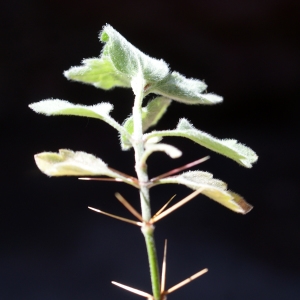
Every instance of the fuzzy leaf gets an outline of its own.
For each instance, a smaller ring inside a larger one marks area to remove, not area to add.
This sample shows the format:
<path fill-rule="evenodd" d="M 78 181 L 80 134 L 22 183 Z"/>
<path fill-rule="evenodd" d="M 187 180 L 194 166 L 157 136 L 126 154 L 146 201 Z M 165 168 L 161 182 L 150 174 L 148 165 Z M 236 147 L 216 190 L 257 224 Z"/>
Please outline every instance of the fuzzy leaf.
<path fill-rule="evenodd" d="M 146 107 L 142 107 L 142 120 L 143 132 L 147 131 L 149 127 L 156 125 L 158 121 L 159 121 L 166 111 L 171 102 L 171 100 L 164 97 L 157 97 L 149 102 Z M 133 118 L 131 114 L 125 121 L 123 125 L 127 132 L 131 134 L 133 133 Z M 121 145 L 123 150 L 127 150 L 128 149 L 132 146 L 130 141 L 123 135 L 121 135 Z"/>
<path fill-rule="evenodd" d="M 170 99 L 163 97 L 157 97 L 149 102 L 145 108 L 143 108 L 143 114 L 145 115 L 143 119 L 143 132 L 147 131 L 150 127 L 155 126 L 165 113 L 167 109 L 171 102 L 171 99 Z"/>
<path fill-rule="evenodd" d="M 162 60 L 155 59 L 150 57 L 142 52 L 131 44 L 110 25 L 105 25 L 100 35 L 100 40 L 106 43 L 104 47 L 102 52 L 102 56 L 111 60 L 116 70 L 122 74 L 130 78 L 134 77 L 138 74 L 142 75 L 145 80 L 149 83 L 154 83 L 160 81 L 168 75 L 169 71 L 168 65 Z"/>
<path fill-rule="evenodd" d="M 87 117 L 96 118 L 104 121 L 113 127 L 130 140 L 130 137 L 123 127 L 114 120 L 109 114 L 112 109 L 113 109 L 113 105 L 109 103 L 101 103 L 94 105 L 88 106 L 76 104 L 73 104 L 65 100 L 53 99 L 42 100 L 42 101 L 30 104 L 29 107 L 36 112 L 48 116 L 65 115 L 69 115 Z"/>
<path fill-rule="evenodd" d="M 223 98 L 214 94 L 210 94 L 202 93 L 208 86 L 202 81 L 195 79 L 190 79 L 185 77 L 177 72 L 173 72 L 166 77 L 166 78 L 149 88 L 149 92 L 151 92 L 162 95 L 182 103 L 195 105 L 200 104 L 216 104 L 222 102 Z"/>
<path fill-rule="evenodd" d="M 118 173 L 111 171 L 105 163 L 99 158 L 87 153 L 79 151 L 75 152 L 67 149 L 60 149 L 59 153 L 51 152 L 45 152 L 37 154 L 34 157 L 37 165 L 40 170 L 44 173 L 49 176 L 96 176 L 103 175 L 115 178 L 119 178 L 127 182 L 127 178 L 122 176 Z"/>
<path fill-rule="evenodd" d="M 157 151 L 164 152 L 172 158 L 177 158 L 181 156 L 182 154 L 182 152 L 174 146 L 162 143 L 157 143 L 159 144 L 153 143 L 146 143 L 145 146 L 145 151 L 141 159 L 141 164 L 145 163 L 148 157 L 154 152 L 159 152 Z"/>
<path fill-rule="evenodd" d="M 253 163 L 259 158 L 254 151 L 244 145 L 237 142 L 237 140 L 231 139 L 218 139 L 214 137 L 209 134 L 194 128 L 192 124 L 185 119 L 181 119 L 178 124 L 176 130 L 155 131 L 144 135 L 145 139 L 151 138 L 155 136 L 173 136 L 184 137 L 189 139 L 211 150 L 228 157 L 234 160 L 240 164 L 245 167 L 251 168 Z"/>
<path fill-rule="evenodd" d="M 116 87 L 130 87 L 130 81 L 128 77 L 123 75 L 116 70 L 112 62 L 107 58 L 91 58 L 89 59 L 84 59 L 82 62 L 83 66 L 78 66 L 72 67 L 68 70 L 64 72 L 64 76 L 69 79 L 72 80 L 94 85 L 95 87 L 100 88 L 107 90 Z"/>
<path fill-rule="evenodd" d="M 46 116 L 65 115 L 70 115 L 97 118 L 102 120 L 109 116 L 110 111 L 113 109 L 113 105 L 109 103 L 100 103 L 95 105 L 89 106 L 74 104 L 64 100 L 54 99 L 47 99 L 39 102 L 33 103 L 28 106 L 37 113 L 45 114 Z"/>
<path fill-rule="evenodd" d="M 239 195 L 233 192 L 227 190 L 227 184 L 217 179 L 214 179 L 212 174 L 206 172 L 198 171 L 190 171 L 181 174 L 177 176 L 167 177 L 159 180 L 154 184 L 162 184 L 173 183 L 182 184 L 194 190 L 201 188 L 203 188 L 202 194 L 203 194 L 215 201 L 232 210 L 238 213 L 247 214 L 253 207 L 249 204 Z"/>

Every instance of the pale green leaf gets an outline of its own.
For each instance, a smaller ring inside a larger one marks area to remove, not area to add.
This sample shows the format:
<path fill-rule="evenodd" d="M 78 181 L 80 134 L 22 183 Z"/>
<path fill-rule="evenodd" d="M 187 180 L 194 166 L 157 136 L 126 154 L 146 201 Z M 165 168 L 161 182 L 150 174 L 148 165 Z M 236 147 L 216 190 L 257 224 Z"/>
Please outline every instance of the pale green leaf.
<path fill-rule="evenodd" d="M 162 137 L 152 137 L 154 138 L 150 138 L 145 141 L 145 145 L 151 144 L 155 144 L 161 141 L 162 139 Z"/>
<path fill-rule="evenodd" d="M 182 154 L 182 152 L 174 146 L 162 143 L 157 143 L 159 144 L 153 143 L 146 143 L 145 146 L 145 151 L 141 159 L 141 164 L 145 163 L 148 157 L 154 152 L 164 152 L 172 158 L 177 158 L 181 156 Z"/>
<path fill-rule="evenodd" d="M 153 92 L 183 103 L 188 104 L 195 104 L 193 105 L 202 104 L 216 104 L 222 102 L 223 98 L 217 95 L 213 94 L 202 93 L 208 86 L 202 81 L 195 79 L 187 78 L 177 72 L 173 72 L 166 77 L 166 78 L 150 87 L 148 92 Z"/>
<path fill-rule="evenodd" d="M 149 102 L 145 108 L 143 108 L 143 132 L 147 131 L 150 127 L 155 126 L 165 113 L 167 109 L 171 103 L 171 99 L 170 99 L 163 97 L 157 97 Z"/>
<path fill-rule="evenodd" d="M 201 188 L 204 190 L 201 193 L 224 206 L 238 213 L 247 214 L 253 207 L 249 204 L 239 195 L 233 192 L 227 190 L 227 185 L 220 180 L 214 179 L 212 174 L 206 172 L 198 171 L 189 171 L 176 176 L 168 177 L 161 179 L 157 180 L 154 184 L 165 184 L 172 183 L 181 184 L 186 186 L 194 190 Z"/>
<path fill-rule="evenodd" d="M 123 127 L 112 118 L 109 114 L 112 109 L 113 109 L 113 105 L 109 103 L 101 103 L 89 106 L 74 104 L 64 100 L 54 99 L 41 100 L 43 101 L 30 104 L 29 107 L 36 112 L 48 116 L 67 115 L 78 116 L 96 118 L 104 121 L 116 129 L 130 140 L 130 137 Z"/>
<path fill-rule="evenodd" d="M 118 178 L 127 181 L 127 178 L 109 169 L 106 163 L 105 163 L 99 158 L 87 153 L 79 151 L 75 152 L 67 149 L 60 149 L 59 153 L 51 152 L 45 152 L 37 154 L 34 157 L 37 165 L 40 170 L 44 173 L 49 176 L 95 176 L 104 175 L 109 177 Z"/>
<path fill-rule="evenodd" d="M 47 116 L 66 115 L 70 115 L 88 117 L 101 119 L 102 120 L 108 116 L 110 112 L 113 108 L 113 105 L 109 103 L 100 103 L 95 105 L 89 106 L 74 104 L 64 100 L 54 99 L 48 99 L 33 103 L 28 106 L 36 112 L 43 114 Z"/>
<path fill-rule="evenodd" d="M 251 168 L 253 163 L 258 159 L 258 157 L 255 152 L 251 149 L 233 139 L 218 139 L 214 137 L 209 134 L 194 128 L 192 124 L 185 119 L 181 119 L 177 126 L 176 130 L 155 131 L 144 135 L 145 139 L 151 138 L 155 136 L 173 136 L 184 137 L 189 139 L 211 150 L 228 157 L 234 160 L 240 164 L 245 167 Z"/>
<path fill-rule="evenodd" d="M 123 125 L 123 129 L 124 128 L 126 132 L 128 132 L 129 135 L 132 136 L 134 129 L 134 125 L 132 116 L 130 116 L 124 121 Z M 120 141 L 122 150 L 127 150 L 131 148 L 132 146 L 131 140 L 126 135 L 122 134 L 120 134 Z"/>
<path fill-rule="evenodd" d="M 88 84 L 94 85 L 95 87 L 100 88 L 107 90 L 116 87 L 130 87 L 130 79 L 117 71 L 114 66 L 112 62 L 107 58 L 91 58 L 89 59 L 84 59 L 82 62 L 82 66 L 78 66 L 72 67 L 68 70 L 64 72 L 65 77 L 71 80 L 82 82 Z"/>
<path fill-rule="evenodd" d="M 166 111 L 171 102 L 171 100 L 167 98 L 163 97 L 157 97 L 149 102 L 146 107 L 142 107 L 142 124 L 143 132 L 147 131 L 151 126 L 155 126 L 157 123 L 159 121 Z M 124 130 L 125 128 L 127 132 L 131 134 L 133 133 L 133 118 L 131 114 L 125 121 L 123 124 Z M 126 136 L 121 135 L 120 139 L 122 148 L 124 151 L 132 147 L 131 143 L 126 137 Z"/>

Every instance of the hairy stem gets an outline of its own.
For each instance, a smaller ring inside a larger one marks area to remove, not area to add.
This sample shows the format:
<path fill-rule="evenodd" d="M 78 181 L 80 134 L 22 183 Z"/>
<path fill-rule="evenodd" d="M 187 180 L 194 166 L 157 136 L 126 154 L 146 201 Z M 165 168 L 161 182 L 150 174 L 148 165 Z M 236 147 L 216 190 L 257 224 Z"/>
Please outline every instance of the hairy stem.
<path fill-rule="evenodd" d="M 151 218 L 151 209 L 150 200 L 149 189 L 147 185 L 149 182 L 147 170 L 147 165 L 143 163 L 141 159 L 144 153 L 143 135 L 142 124 L 142 101 L 144 96 L 143 92 L 144 88 L 143 82 L 140 82 L 139 86 L 135 88 L 135 95 L 136 95 L 133 108 L 134 131 L 133 134 L 133 146 L 135 153 L 135 168 L 140 185 L 140 192 L 141 210 L 144 223 L 142 227 L 142 232 L 144 236 L 147 250 L 150 272 L 152 288 L 153 295 L 155 300 L 160 300 L 160 279 L 158 263 L 155 244 L 154 235 L 154 227 L 147 223 Z"/>

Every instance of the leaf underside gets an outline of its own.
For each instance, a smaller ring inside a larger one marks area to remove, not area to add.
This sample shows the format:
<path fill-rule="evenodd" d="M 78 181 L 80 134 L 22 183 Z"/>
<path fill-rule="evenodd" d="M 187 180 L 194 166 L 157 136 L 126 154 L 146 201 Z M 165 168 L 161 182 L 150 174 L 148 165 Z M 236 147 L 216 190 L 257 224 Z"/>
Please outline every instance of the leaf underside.
<path fill-rule="evenodd" d="M 99 158 L 95 157 L 94 155 L 79 151 L 75 152 L 67 149 L 60 149 L 58 153 L 54 152 L 43 152 L 35 155 L 34 157 L 37 165 L 40 170 L 44 173 L 49 176 L 98 176 L 102 175 L 115 178 L 119 178 L 125 181 L 128 179 L 120 175 L 120 174 L 113 171 Z"/>
<path fill-rule="evenodd" d="M 156 184 L 163 184 L 172 183 L 181 184 L 186 186 L 194 190 L 201 188 L 203 189 L 202 193 L 213 200 L 230 209 L 238 213 L 245 214 L 249 212 L 253 207 L 248 203 L 239 195 L 231 191 L 227 190 L 227 184 L 220 180 L 213 178 L 213 175 L 207 172 L 199 171 L 189 171 L 176 176 L 168 177 L 158 180 Z"/>

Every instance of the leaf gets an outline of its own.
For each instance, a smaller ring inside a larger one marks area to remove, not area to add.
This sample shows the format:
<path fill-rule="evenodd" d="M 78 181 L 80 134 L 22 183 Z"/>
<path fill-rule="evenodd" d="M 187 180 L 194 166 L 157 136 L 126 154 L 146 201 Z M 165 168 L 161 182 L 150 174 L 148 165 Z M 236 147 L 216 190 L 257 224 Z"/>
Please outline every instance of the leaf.
<path fill-rule="evenodd" d="M 153 92 L 183 103 L 188 104 L 216 104 L 222 102 L 223 98 L 217 95 L 213 94 L 202 94 L 203 91 L 206 90 L 207 86 L 204 82 L 196 79 L 189 79 L 185 77 L 177 72 L 173 72 L 161 81 L 149 88 L 149 92 Z"/>
<path fill-rule="evenodd" d="M 245 167 L 251 168 L 253 163 L 258 159 L 258 157 L 255 152 L 251 149 L 233 139 L 218 139 L 214 137 L 209 134 L 199 130 L 193 127 L 193 125 L 183 118 L 179 122 L 175 130 L 155 131 L 144 135 L 144 139 L 151 138 L 157 136 L 173 136 L 184 137 L 189 139 L 211 150 L 228 157 L 234 160 L 240 164 Z"/>
<path fill-rule="evenodd" d="M 29 107 L 33 110 L 38 113 L 45 114 L 46 116 L 69 115 L 87 117 L 96 118 L 104 121 L 113 127 L 130 140 L 130 137 L 123 127 L 114 120 L 109 114 L 113 108 L 113 104 L 103 102 L 95 105 L 88 106 L 76 104 L 73 104 L 65 100 L 53 99 L 42 100 L 42 101 L 30 104 Z"/>
<path fill-rule="evenodd" d="M 182 152 L 180 150 L 173 146 L 168 144 L 161 143 L 155 144 L 157 143 L 146 143 L 145 146 L 145 151 L 140 161 L 140 163 L 141 165 L 145 163 L 149 156 L 154 152 L 159 152 L 157 151 L 164 152 L 172 158 L 177 158 L 181 156 L 182 154 Z"/>
<path fill-rule="evenodd" d="M 207 172 L 199 171 L 189 171 L 176 176 L 168 177 L 161 179 L 153 184 L 162 184 L 173 183 L 182 184 L 194 190 L 201 188 L 203 188 L 202 194 L 203 194 L 215 201 L 232 210 L 238 213 L 247 214 L 253 207 L 249 204 L 239 195 L 233 192 L 227 190 L 227 184 L 220 180 L 213 178 L 213 175 Z"/>
<path fill-rule="evenodd" d="M 97 118 L 102 120 L 108 117 L 110 112 L 113 108 L 113 105 L 109 103 L 100 103 L 95 105 L 89 106 L 74 104 L 64 100 L 54 99 L 47 99 L 39 102 L 33 103 L 29 105 L 31 109 L 38 113 L 44 114 L 48 116 L 63 115 L 70 115 Z"/>
<path fill-rule="evenodd" d="M 142 108 L 142 122 L 143 132 L 144 132 L 149 129 L 149 127 L 156 125 L 158 121 L 159 121 L 166 111 L 171 102 L 171 100 L 167 98 L 163 97 L 158 97 L 148 102 L 147 106 Z M 133 118 L 131 114 L 125 121 L 123 124 L 124 129 L 131 135 L 132 135 L 134 127 L 133 126 Z M 123 135 L 120 136 L 121 142 L 121 146 L 123 150 L 126 150 L 132 147 L 132 145 L 130 141 Z"/>
<path fill-rule="evenodd" d="M 121 73 L 131 78 L 135 77 L 138 74 L 142 75 L 145 80 L 149 83 L 154 83 L 160 81 L 168 75 L 169 71 L 168 65 L 162 60 L 155 59 L 150 57 L 142 52 L 131 44 L 110 25 L 105 25 L 100 35 L 100 40 L 106 43 L 104 47 L 102 52 L 102 56 L 111 60 L 116 70 Z"/>
<path fill-rule="evenodd" d="M 79 151 L 75 152 L 67 149 L 60 149 L 59 153 L 51 152 L 44 152 L 34 155 L 35 161 L 39 169 L 44 173 L 49 176 L 95 176 L 104 175 L 109 177 L 118 178 L 125 182 L 129 180 L 118 173 L 113 171 L 99 158 L 87 153 Z"/>
<path fill-rule="evenodd" d="M 171 103 L 171 99 L 170 99 L 163 97 L 157 97 L 149 102 L 145 108 L 143 108 L 143 132 L 147 131 L 150 127 L 155 126 L 165 113 L 168 107 Z"/>
<path fill-rule="evenodd" d="M 72 67 L 68 70 L 64 72 L 64 76 L 69 79 L 72 80 L 94 85 L 95 87 L 100 88 L 107 90 L 116 87 L 130 87 L 130 81 L 128 77 L 123 75 L 116 70 L 112 62 L 107 58 L 91 58 L 89 59 L 84 59 L 82 62 L 83 66 L 78 66 Z"/>

